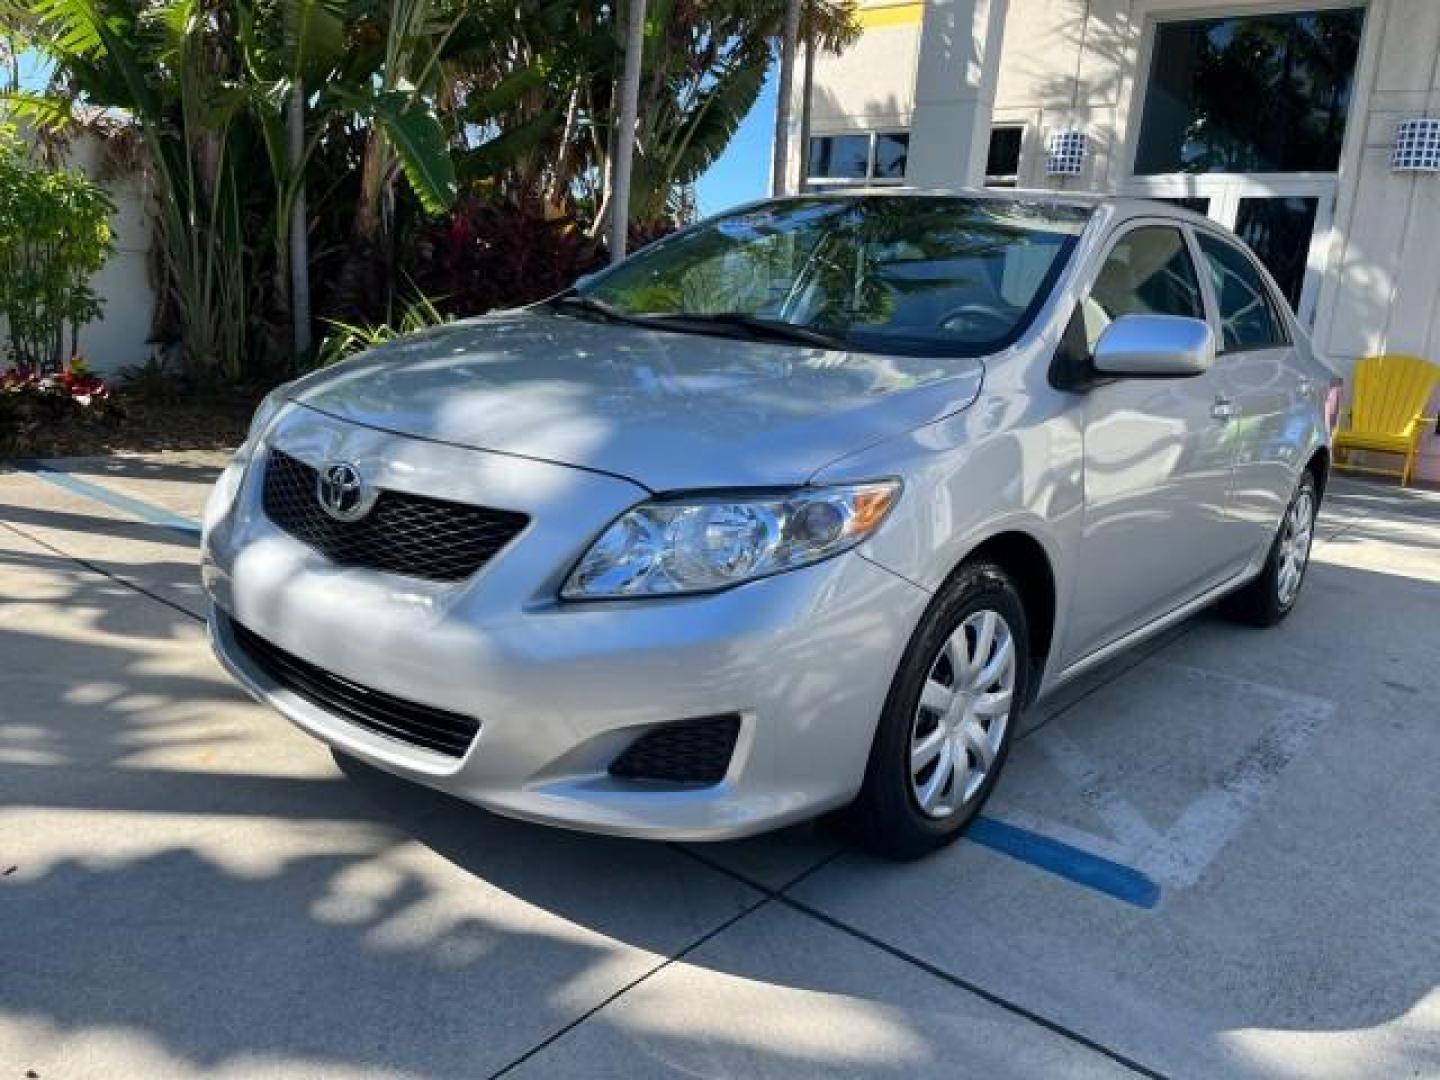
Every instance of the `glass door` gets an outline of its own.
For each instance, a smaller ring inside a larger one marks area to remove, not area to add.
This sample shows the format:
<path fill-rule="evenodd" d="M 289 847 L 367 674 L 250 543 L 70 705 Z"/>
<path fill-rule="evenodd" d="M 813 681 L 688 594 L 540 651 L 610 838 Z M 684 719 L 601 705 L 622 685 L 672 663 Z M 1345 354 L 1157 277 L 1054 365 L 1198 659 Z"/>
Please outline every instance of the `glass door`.
<path fill-rule="evenodd" d="M 1127 193 L 1174 204 L 1204 215 L 1234 231 L 1264 263 L 1304 325 L 1313 325 L 1315 305 L 1331 227 L 1335 188 L 1334 176 L 1239 175 L 1206 174 L 1135 177 L 1127 186 Z"/>
<path fill-rule="evenodd" d="M 1133 177 L 1123 187 L 1127 193 L 1163 199 L 1202 213 L 1235 231 L 1260 256 L 1304 324 L 1311 325 L 1328 247 L 1338 168 L 1349 118 L 1367 5 L 1341 0 L 1315 0 L 1310 11 L 1292 2 L 1232 6 L 1287 9 L 1158 20 L 1148 36 L 1131 163 Z"/>
<path fill-rule="evenodd" d="M 1309 267 L 1309 254 L 1315 234 L 1321 199 L 1313 195 L 1239 195 L 1235 205 L 1235 219 L 1231 228 L 1256 254 L 1269 270 L 1296 312 L 1301 312 L 1306 278 Z"/>

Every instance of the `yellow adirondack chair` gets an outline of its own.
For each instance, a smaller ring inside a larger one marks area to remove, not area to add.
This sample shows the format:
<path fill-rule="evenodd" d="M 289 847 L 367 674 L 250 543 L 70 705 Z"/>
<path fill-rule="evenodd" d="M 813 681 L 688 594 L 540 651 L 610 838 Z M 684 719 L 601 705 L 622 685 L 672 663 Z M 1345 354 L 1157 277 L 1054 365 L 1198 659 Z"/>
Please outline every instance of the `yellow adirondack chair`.
<path fill-rule="evenodd" d="M 1421 414 L 1440 380 L 1440 366 L 1420 358 L 1400 354 L 1362 358 L 1354 366 L 1352 404 L 1342 428 L 1335 435 L 1336 467 L 1353 471 L 1400 477 L 1402 486 L 1409 483 L 1425 425 L 1436 420 Z M 1349 460 L 1353 450 L 1375 451 L 1403 455 L 1405 466 L 1399 471 L 1354 465 Z"/>

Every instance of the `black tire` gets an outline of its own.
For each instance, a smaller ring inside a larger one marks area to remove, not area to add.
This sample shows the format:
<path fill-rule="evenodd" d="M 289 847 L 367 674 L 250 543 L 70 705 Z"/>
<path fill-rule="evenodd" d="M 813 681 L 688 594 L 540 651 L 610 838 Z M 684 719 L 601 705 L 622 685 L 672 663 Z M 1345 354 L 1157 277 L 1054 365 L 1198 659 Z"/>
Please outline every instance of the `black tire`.
<path fill-rule="evenodd" d="M 872 745 L 862 789 L 854 802 L 840 814 L 841 825 L 857 842 L 877 854 L 900 861 L 918 858 L 957 839 L 989 797 L 1003 768 L 1029 689 L 1031 674 L 1028 626 L 1022 601 L 1007 572 L 993 563 L 979 561 L 963 565 L 933 600 L 911 640 L 892 683 Z M 1008 626 L 1014 654 L 1014 683 L 1002 741 L 979 789 L 943 819 L 923 813 L 913 788 L 910 767 L 911 738 L 923 690 L 941 649 L 966 619 L 986 609 L 1000 614 Z"/>
<path fill-rule="evenodd" d="M 1221 602 L 1220 610 L 1228 617 L 1251 626 L 1268 627 L 1278 624 L 1292 611 L 1303 588 L 1305 571 L 1308 567 L 1315 517 L 1319 508 L 1318 490 L 1313 475 L 1308 470 L 1302 475 L 1274 538 L 1263 569 L 1258 576 Z M 1281 579 L 1284 546 L 1289 538 L 1292 513 L 1302 498 L 1308 496 L 1312 508 L 1309 537 L 1305 544 L 1305 556 L 1300 581 L 1288 598 L 1282 594 Z"/>

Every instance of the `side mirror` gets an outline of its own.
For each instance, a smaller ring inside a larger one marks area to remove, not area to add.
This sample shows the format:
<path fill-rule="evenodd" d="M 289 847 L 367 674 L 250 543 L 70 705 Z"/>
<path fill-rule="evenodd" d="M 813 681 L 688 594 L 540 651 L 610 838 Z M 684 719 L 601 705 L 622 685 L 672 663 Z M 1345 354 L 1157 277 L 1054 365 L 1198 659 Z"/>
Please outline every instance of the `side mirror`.
<path fill-rule="evenodd" d="M 1109 325 L 1102 334 L 1095 348 L 1093 362 L 1096 370 L 1105 374 L 1136 377 L 1182 377 L 1200 375 L 1209 369 L 1216 355 L 1215 337 L 1208 323 L 1194 318 L 1147 314 L 1135 314 L 1121 317 Z"/>

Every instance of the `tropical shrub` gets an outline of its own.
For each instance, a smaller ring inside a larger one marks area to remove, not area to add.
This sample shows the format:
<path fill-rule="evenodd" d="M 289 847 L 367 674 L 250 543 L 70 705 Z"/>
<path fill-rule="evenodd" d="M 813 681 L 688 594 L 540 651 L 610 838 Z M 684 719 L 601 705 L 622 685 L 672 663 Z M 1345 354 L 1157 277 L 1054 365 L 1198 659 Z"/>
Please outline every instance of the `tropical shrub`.
<path fill-rule="evenodd" d="M 553 292 L 598 262 L 593 240 L 605 230 L 614 122 L 624 58 L 617 0 L 16 0 L 0 0 L 0 16 L 54 67 L 45 93 L 0 90 L 0 104 L 39 128 L 70 128 L 101 109 L 124 117 L 154 201 L 158 279 L 163 297 L 153 337 L 194 384 L 259 382 L 310 362 L 312 331 L 334 320 L 369 327 L 404 309 L 412 276 L 424 291 L 445 297 L 443 311 L 469 314 Z M 718 157 L 761 92 L 787 0 L 650 0 L 645 24 L 630 215 L 634 223 L 667 222 L 687 216 L 692 183 Z M 802 36 L 822 48 L 839 49 L 859 32 L 854 0 L 803 0 Z M 413 253 L 427 248 L 440 253 L 440 267 L 426 267 Z M 469 199 L 459 214 L 443 217 L 460 197 Z"/>
<path fill-rule="evenodd" d="M 350 323 L 339 320 L 327 320 L 331 331 L 322 342 L 316 354 L 316 366 L 323 367 L 337 363 L 356 353 L 381 345 L 398 337 L 449 322 L 451 318 L 443 313 L 430 298 L 423 295 L 404 308 L 398 317 L 372 324 Z"/>
<path fill-rule="evenodd" d="M 21 373 L 59 372 L 77 352 L 78 329 L 101 314 L 101 301 L 89 284 L 114 249 L 110 218 L 115 209 L 104 191 L 78 171 L 46 167 L 26 159 L 12 142 L 0 141 L 0 315 L 7 325 L 10 357 Z"/>
<path fill-rule="evenodd" d="M 459 316 L 477 315 L 496 308 L 512 307 L 538 300 L 569 287 L 580 276 L 604 266 L 604 252 L 573 217 L 547 218 L 536 204 L 518 205 L 472 197 L 464 199 L 446 219 L 418 231 L 404 257 L 405 267 L 423 293 L 439 298 L 442 309 Z"/>
<path fill-rule="evenodd" d="M 110 389 L 103 381 L 85 371 L 83 364 L 77 361 L 73 366 L 59 372 L 42 373 L 34 368 L 0 370 L 0 459 L 11 456 L 32 454 L 48 433 L 82 427 L 87 429 L 109 427 L 117 417 L 119 411 L 112 407 Z"/>

